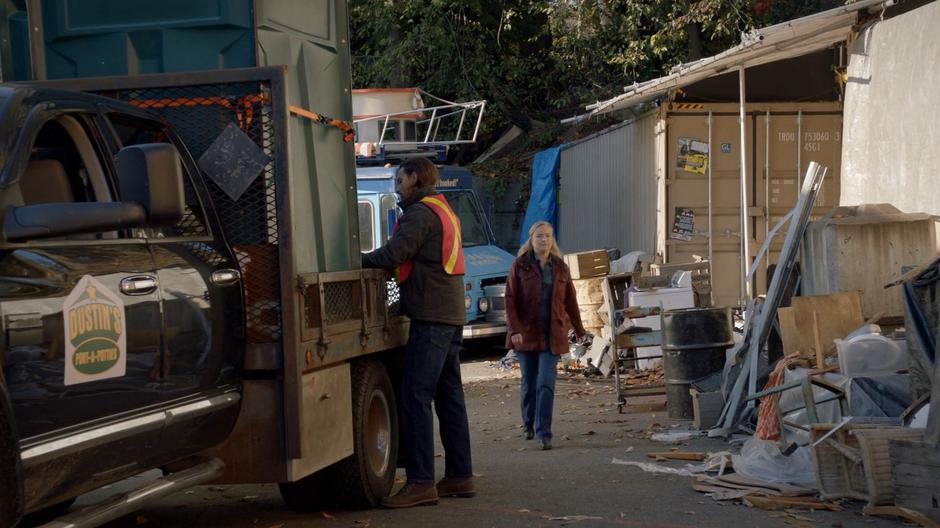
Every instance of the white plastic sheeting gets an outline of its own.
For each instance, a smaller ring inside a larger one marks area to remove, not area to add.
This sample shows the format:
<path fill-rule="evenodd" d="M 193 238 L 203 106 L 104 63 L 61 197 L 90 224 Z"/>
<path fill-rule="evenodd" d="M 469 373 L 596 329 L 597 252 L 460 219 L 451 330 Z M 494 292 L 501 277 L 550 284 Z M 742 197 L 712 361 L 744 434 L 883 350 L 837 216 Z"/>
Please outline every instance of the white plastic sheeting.
<path fill-rule="evenodd" d="M 866 203 L 891 203 L 903 211 L 940 214 L 940 117 L 940 70 L 935 63 L 940 54 L 940 2 L 933 2 L 902 15 L 873 24 L 861 32 L 851 48 L 845 99 L 841 205 L 856 205 Z"/>

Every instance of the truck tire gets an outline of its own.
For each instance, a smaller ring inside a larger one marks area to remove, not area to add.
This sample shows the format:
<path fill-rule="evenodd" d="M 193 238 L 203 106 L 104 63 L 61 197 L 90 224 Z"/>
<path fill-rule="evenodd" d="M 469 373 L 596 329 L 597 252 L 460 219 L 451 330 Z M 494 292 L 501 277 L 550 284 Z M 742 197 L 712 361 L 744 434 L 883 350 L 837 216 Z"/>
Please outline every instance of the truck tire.
<path fill-rule="evenodd" d="M 335 499 L 339 506 L 358 509 L 377 506 L 383 497 L 387 496 L 393 485 L 397 464 L 399 439 L 397 407 L 394 390 L 386 370 L 382 363 L 372 360 L 355 363 L 352 367 L 352 391 L 354 454 L 328 468 L 331 483 L 336 494 Z"/>
<path fill-rule="evenodd" d="M 388 494 L 394 482 L 398 453 L 398 417 L 394 390 L 385 368 L 380 362 L 371 360 L 354 363 L 351 371 L 354 454 L 316 473 L 294 482 L 280 483 L 279 489 L 283 499 L 289 508 L 300 511 L 314 511 L 327 506 L 355 509 L 374 507 Z"/>
<path fill-rule="evenodd" d="M 18 444 L 11 404 L 2 375 L 0 372 L 0 526 L 5 527 L 14 526 L 19 520 L 22 514 L 22 492 L 20 474 L 20 465 Z"/>

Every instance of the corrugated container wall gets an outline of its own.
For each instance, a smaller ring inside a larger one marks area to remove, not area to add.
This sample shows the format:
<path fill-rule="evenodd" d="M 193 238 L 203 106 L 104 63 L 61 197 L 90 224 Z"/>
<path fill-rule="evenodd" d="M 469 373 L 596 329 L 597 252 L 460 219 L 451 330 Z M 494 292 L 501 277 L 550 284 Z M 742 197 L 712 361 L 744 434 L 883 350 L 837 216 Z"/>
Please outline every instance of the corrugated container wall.
<path fill-rule="evenodd" d="M 600 248 L 618 248 L 624 253 L 635 250 L 642 250 L 653 255 L 657 250 L 657 222 L 658 186 L 661 179 L 657 173 L 657 149 L 661 147 L 658 128 L 659 120 L 654 111 L 644 116 L 576 143 L 562 150 L 559 173 L 560 186 L 559 197 L 558 241 L 562 251 L 567 253 Z"/>

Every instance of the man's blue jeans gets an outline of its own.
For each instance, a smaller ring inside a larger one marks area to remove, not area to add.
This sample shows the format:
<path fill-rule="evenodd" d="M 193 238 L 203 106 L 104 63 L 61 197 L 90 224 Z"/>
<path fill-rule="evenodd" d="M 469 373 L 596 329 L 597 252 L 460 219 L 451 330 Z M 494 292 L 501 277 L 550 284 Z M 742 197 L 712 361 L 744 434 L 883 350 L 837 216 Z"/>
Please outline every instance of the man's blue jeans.
<path fill-rule="evenodd" d="M 552 439 L 551 430 L 555 384 L 557 372 L 556 367 L 559 357 L 548 351 L 516 351 L 519 360 L 521 372 L 521 409 L 524 426 L 528 429 L 533 428 L 538 438 Z"/>
<path fill-rule="evenodd" d="M 445 453 L 445 477 L 471 477 L 472 473 L 469 430 L 460 370 L 459 353 L 462 342 L 462 326 L 457 326 L 411 320 L 400 394 L 401 439 L 408 483 L 434 484 L 434 436 L 431 404 L 433 400 L 439 423 L 441 440 Z"/>

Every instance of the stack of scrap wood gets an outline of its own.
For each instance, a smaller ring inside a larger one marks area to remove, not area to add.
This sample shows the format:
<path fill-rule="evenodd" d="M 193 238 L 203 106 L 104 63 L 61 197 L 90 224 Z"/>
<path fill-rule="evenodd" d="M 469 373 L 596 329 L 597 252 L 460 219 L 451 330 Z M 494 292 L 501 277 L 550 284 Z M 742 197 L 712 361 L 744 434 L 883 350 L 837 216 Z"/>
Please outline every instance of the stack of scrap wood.
<path fill-rule="evenodd" d="M 564 255 L 564 260 L 569 269 L 574 287 L 582 323 L 586 331 L 596 336 L 602 335 L 602 329 L 608 323 L 598 311 L 604 305 L 604 279 L 609 271 L 609 257 L 606 250 L 601 249 L 568 254 Z M 575 360 L 573 368 L 584 366 Z"/>
<path fill-rule="evenodd" d="M 587 332 L 597 336 L 601 335 L 601 329 L 606 323 L 598 312 L 604 301 L 603 286 L 603 282 L 604 276 L 596 277 L 573 279 L 572 282 L 575 288 L 576 298 L 578 305 L 583 326 Z"/>
<path fill-rule="evenodd" d="M 564 255 L 564 260 L 569 269 L 572 279 L 583 279 L 597 277 L 603 277 L 609 273 L 609 257 L 606 250 L 601 249 L 568 254 Z"/>

